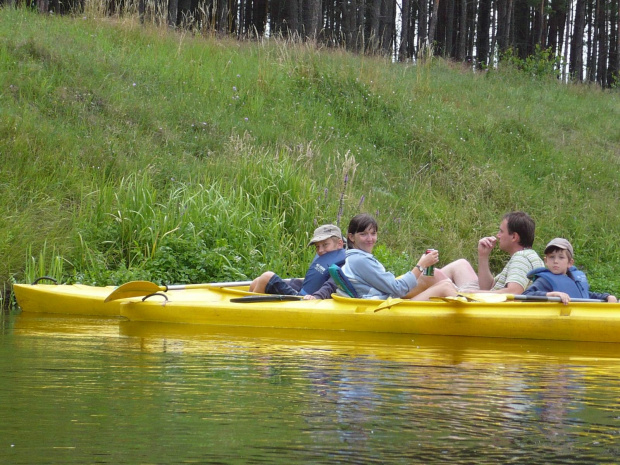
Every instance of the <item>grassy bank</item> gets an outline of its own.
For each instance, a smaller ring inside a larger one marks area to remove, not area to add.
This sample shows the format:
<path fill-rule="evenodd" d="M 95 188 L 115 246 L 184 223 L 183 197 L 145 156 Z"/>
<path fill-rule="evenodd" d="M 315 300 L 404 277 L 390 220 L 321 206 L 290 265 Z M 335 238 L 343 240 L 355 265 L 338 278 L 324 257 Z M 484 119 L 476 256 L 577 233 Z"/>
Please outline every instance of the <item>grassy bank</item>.
<path fill-rule="evenodd" d="M 0 10 L 0 117 L 1 195 L 0 282 L 23 281 L 49 273 L 66 282 L 113 284 L 140 278 L 170 283 L 252 278 L 266 267 L 287 276 L 301 276 L 313 252 L 304 247 L 315 224 L 338 221 L 344 229 L 350 217 L 363 210 L 375 214 L 380 222 L 380 258 L 395 271 L 402 272 L 428 247 L 439 248 L 442 262 L 461 257 L 475 259 L 477 238 L 495 233 L 501 214 L 514 209 L 526 210 L 537 220 L 537 251 L 555 235 L 572 240 L 578 264 L 587 271 L 595 289 L 620 291 L 620 209 L 617 201 L 620 191 L 620 94 L 591 87 L 566 85 L 507 69 L 477 74 L 436 59 L 414 66 L 278 41 L 251 43 L 212 39 L 141 25 L 134 19 L 110 20 L 98 17 L 58 18 L 7 8 Z M 506 259 L 498 252 L 493 258 L 496 268 Z"/>

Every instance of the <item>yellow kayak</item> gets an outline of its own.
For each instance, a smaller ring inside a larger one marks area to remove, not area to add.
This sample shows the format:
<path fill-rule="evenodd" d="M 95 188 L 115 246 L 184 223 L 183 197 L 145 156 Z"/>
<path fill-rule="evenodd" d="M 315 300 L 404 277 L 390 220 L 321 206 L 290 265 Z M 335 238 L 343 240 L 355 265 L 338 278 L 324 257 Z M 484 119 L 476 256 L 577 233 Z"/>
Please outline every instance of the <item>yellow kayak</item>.
<path fill-rule="evenodd" d="M 104 299 L 116 288 L 112 287 L 97 287 L 78 284 L 70 285 L 38 284 L 14 284 L 13 289 L 19 307 L 26 312 L 72 314 L 102 316 L 120 316 L 120 301 L 104 304 Z"/>
<path fill-rule="evenodd" d="M 122 294 L 119 296 L 127 298 L 105 301 L 111 294 L 116 293 L 126 285 L 119 288 L 112 286 L 102 287 L 77 284 L 71 285 L 39 284 L 14 284 L 13 289 L 17 302 L 22 311 L 27 312 L 118 317 L 120 316 L 120 305 L 123 300 L 140 300 L 150 294 L 159 293 L 173 297 L 176 301 L 184 299 L 201 300 L 210 294 L 211 285 L 170 286 L 171 290 L 162 293 L 153 283 L 139 281 L 128 283 L 132 289 L 138 288 L 139 292 Z M 230 290 L 236 296 L 243 291 Z M 247 287 L 241 287 L 238 289 L 247 289 Z M 193 286 L 198 286 L 194 290 Z"/>
<path fill-rule="evenodd" d="M 172 290 L 156 292 L 145 300 L 136 295 L 104 302 L 114 288 L 105 288 L 85 286 L 15 285 L 15 293 L 22 311 L 83 314 L 107 316 L 119 315 L 130 321 L 263 328 L 278 328 L 435 335 L 538 339 L 604 342 L 620 342 L 620 303 L 571 302 L 568 306 L 554 302 L 509 301 L 505 302 L 472 302 L 453 299 L 424 302 L 416 302 L 398 299 L 378 300 L 357 299 L 336 296 L 326 300 L 293 300 L 271 301 L 274 297 L 249 293 L 246 287 L 214 287 L 199 284 L 197 289 Z"/>

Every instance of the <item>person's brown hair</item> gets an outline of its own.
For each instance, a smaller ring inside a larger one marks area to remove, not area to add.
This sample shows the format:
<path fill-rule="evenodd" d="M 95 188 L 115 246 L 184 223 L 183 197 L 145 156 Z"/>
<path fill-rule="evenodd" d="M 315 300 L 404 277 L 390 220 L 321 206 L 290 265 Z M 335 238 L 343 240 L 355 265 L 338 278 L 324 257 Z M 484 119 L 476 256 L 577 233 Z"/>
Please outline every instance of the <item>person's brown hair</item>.
<path fill-rule="evenodd" d="M 535 236 L 535 222 L 527 213 L 520 211 L 516 211 L 505 214 L 503 218 L 507 221 L 508 234 L 518 233 L 520 238 L 519 244 L 524 247 L 531 248 L 533 244 Z"/>

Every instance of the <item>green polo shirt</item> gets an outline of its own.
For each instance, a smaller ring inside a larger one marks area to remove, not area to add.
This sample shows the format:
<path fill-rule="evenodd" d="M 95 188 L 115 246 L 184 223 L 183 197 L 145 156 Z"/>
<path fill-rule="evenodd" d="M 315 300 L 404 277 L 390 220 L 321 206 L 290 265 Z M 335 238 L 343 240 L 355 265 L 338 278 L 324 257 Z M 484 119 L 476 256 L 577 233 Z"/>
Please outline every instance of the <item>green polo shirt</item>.
<path fill-rule="evenodd" d="M 494 285 L 491 290 L 499 290 L 504 288 L 508 283 L 513 282 L 522 286 L 524 290 L 531 284 L 531 280 L 527 276 L 528 272 L 536 268 L 545 266 L 543 261 L 535 251 L 531 249 L 525 249 L 514 253 L 504 268 L 494 279 Z"/>

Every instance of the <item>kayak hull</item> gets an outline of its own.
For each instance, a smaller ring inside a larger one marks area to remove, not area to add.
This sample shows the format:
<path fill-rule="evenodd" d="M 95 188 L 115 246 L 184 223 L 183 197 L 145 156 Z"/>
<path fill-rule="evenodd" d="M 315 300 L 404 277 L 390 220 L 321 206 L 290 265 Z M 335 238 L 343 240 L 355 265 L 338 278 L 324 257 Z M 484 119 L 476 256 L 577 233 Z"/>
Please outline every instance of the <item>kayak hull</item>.
<path fill-rule="evenodd" d="M 384 301 L 380 300 L 356 299 L 336 296 L 332 299 L 261 302 L 232 302 L 233 297 L 253 295 L 244 288 L 224 288 L 207 286 L 203 289 L 179 290 L 157 293 L 144 300 L 138 297 L 103 303 L 114 288 L 77 285 L 38 285 L 15 285 L 14 290 L 18 303 L 24 312 L 62 313 L 113 317 L 120 316 L 129 321 L 258 328 L 300 329 L 451 336 L 465 336 L 551 340 L 607 342 L 620 342 L 620 304 L 602 303 L 572 303 L 567 306 L 553 302 L 511 302 L 495 303 L 448 301 L 415 302 L 398 299 Z"/>
<path fill-rule="evenodd" d="M 50 313 L 88 315 L 111 317 L 112 316 L 120 316 L 120 301 L 104 303 L 104 299 L 113 291 L 115 287 L 100 287 L 77 284 L 71 285 L 35 284 L 14 284 L 13 289 L 18 305 L 23 311 L 41 313 Z"/>
<path fill-rule="evenodd" d="M 594 303 L 571 304 L 568 309 L 561 304 L 546 302 L 516 302 L 494 303 L 450 302 L 400 302 L 391 307 L 374 311 L 384 301 L 378 301 L 335 297 L 335 299 L 286 302 L 236 303 L 225 300 L 216 302 L 173 302 L 122 302 L 121 315 L 131 321 L 142 321 L 230 326 L 394 333 L 429 335 L 489 337 L 609 342 L 620 342 L 620 304 Z"/>
<path fill-rule="evenodd" d="M 145 296 L 135 297 L 105 302 L 105 299 L 117 288 L 113 286 L 102 287 L 77 284 L 72 285 L 28 284 L 14 284 L 13 289 L 18 305 L 23 312 L 66 314 L 109 317 L 120 316 L 121 301 L 141 301 Z M 248 294 L 243 286 L 237 289 L 220 290 L 217 294 L 213 292 L 213 288 L 205 285 L 205 289 L 176 290 L 154 293 L 148 298 L 157 299 L 164 295 L 177 301 L 188 300 L 194 301 L 211 300 L 220 300 L 232 296 L 237 297 Z"/>

